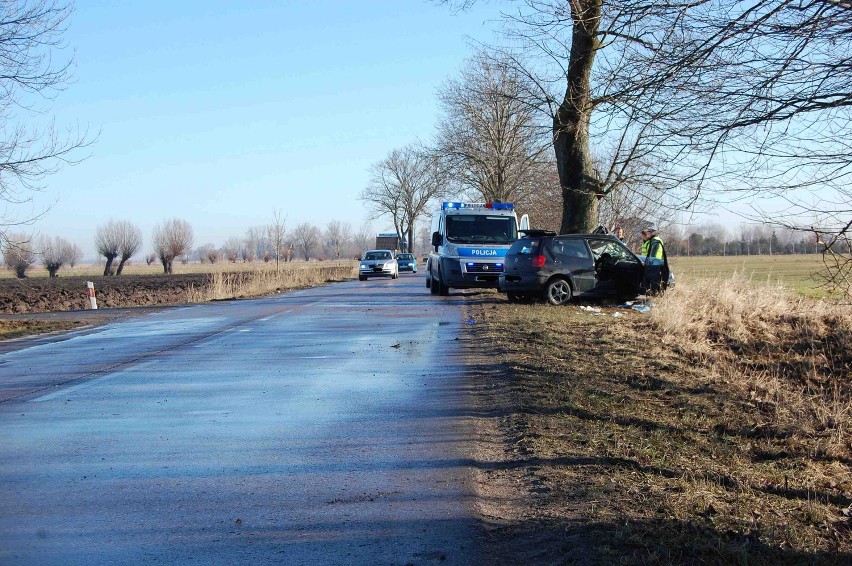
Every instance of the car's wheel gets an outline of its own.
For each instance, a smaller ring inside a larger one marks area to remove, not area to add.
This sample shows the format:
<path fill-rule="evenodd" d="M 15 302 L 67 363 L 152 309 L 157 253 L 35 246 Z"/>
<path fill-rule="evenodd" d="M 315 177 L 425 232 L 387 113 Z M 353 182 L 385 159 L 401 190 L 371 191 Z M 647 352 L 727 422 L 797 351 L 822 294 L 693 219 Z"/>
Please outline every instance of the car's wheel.
<path fill-rule="evenodd" d="M 368 278 L 367 277 L 363 275 L 359 275 L 359 281 L 364 281 Z"/>
<path fill-rule="evenodd" d="M 562 305 L 568 303 L 572 297 L 572 290 L 570 284 L 566 279 L 560 278 L 556 278 L 548 283 L 545 293 L 545 297 L 548 302 L 553 305 Z"/>
<path fill-rule="evenodd" d="M 392 279 L 397 279 L 399 277 L 399 273 L 397 272 L 393 272 L 391 276 Z"/>
<path fill-rule="evenodd" d="M 521 301 L 521 296 L 516 293 L 512 292 L 507 292 L 507 298 L 508 302 L 512 303 L 516 303 Z"/>
<path fill-rule="evenodd" d="M 427 272 L 425 284 L 426 286 L 426 287 L 431 289 L 431 277 L 430 277 Z"/>

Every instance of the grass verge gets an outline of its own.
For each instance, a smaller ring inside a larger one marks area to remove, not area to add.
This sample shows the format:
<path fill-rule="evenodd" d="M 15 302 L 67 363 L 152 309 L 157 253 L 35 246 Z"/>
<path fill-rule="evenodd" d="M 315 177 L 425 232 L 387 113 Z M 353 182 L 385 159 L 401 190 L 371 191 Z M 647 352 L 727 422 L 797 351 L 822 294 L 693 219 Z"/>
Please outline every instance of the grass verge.
<path fill-rule="evenodd" d="M 0 320 L 0 340 L 6 340 L 25 336 L 71 330 L 88 324 L 82 321 L 50 321 L 28 320 Z"/>
<path fill-rule="evenodd" d="M 280 270 L 266 269 L 237 272 L 217 272 L 210 274 L 208 284 L 200 288 L 194 287 L 187 292 L 187 302 L 194 302 L 263 296 L 271 293 L 320 285 L 326 283 L 354 279 L 357 275 L 357 264 L 349 261 L 334 265 L 320 264 L 310 264 L 293 268 L 284 268 Z"/>
<path fill-rule="evenodd" d="M 595 564 L 698 563 L 707 564 L 848 563 L 852 558 L 852 426 L 850 370 L 850 315 L 840 307 L 796 297 L 781 288 L 754 287 L 738 278 L 683 285 L 658 301 L 652 316 L 605 307 L 600 315 L 571 307 L 507 304 L 500 295 L 480 294 L 469 301 L 469 315 L 476 323 L 473 337 L 478 345 L 490 344 L 492 358 L 505 360 L 500 367 L 482 370 L 477 376 L 488 415 L 505 440 L 504 460 L 485 469 L 486 481 L 524 490 L 526 502 L 522 509 L 500 511 L 494 519 L 495 542 L 518 561 Z"/>

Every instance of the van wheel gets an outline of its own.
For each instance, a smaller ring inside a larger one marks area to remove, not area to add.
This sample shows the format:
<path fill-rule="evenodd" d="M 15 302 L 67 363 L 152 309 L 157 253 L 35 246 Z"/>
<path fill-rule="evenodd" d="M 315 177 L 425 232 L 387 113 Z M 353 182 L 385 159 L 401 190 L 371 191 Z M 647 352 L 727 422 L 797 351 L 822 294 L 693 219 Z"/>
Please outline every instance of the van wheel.
<path fill-rule="evenodd" d="M 560 278 L 556 278 L 549 283 L 546 288 L 545 297 L 548 302 L 553 305 L 563 305 L 569 302 L 572 298 L 572 290 L 570 284 L 566 279 Z"/>
<path fill-rule="evenodd" d="M 439 293 L 437 280 L 433 277 L 431 277 L 430 280 L 430 291 L 432 295 L 438 295 L 438 292 Z"/>
<path fill-rule="evenodd" d="M 449 287 L 443 283 L 442 279 L 438 279 L 438 295 L 443 296 L 448 296 L 449 294 Z"/>
<path fill-rule="evenodd" d="M 427 274 L 425 284 L 427 288 L 431 288 L 431 279 Z"/>

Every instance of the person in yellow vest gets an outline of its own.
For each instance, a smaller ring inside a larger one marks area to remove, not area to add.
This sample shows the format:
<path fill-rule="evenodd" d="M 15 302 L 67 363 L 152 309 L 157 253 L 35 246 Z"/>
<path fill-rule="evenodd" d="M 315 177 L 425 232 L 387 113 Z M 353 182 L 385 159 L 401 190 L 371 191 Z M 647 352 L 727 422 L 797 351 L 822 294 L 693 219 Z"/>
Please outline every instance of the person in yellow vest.
<path fill-rule="evenodd" d="M 666 253 L 663 241 L 657 234 L 656 228 L 654 224 L 649 224 L 640 232 L 643 240 L 640 255 L 645 256 L 645 265 L 644 284 L 647 292 L 651 294 L 656 294 L 666 289 L 668 285 L 670 272 Z"/>
<path fill-rule="evenodd" d="M 643 241 L 640 254 L 649 258 L 653 258 L 663 260 L 665 256 L 664 245 L 662 239 L 657 235 L 657 231 L 654 224 L 648 224 L 641 232 L 641 234 Z"/>

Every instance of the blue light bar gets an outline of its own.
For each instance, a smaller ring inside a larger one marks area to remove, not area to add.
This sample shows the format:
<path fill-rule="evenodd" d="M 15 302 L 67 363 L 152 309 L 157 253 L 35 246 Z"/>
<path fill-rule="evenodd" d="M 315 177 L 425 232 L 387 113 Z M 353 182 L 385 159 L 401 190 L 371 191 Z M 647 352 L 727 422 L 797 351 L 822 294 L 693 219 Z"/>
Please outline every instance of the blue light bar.
<path fill-rule="evenodd" d="M 473 267 L 475 264 L 472 262 L 468 262 L 466 265 L 469 267 Z"/>
<path fill-rule="evenodd" d="M 514 210 L 515 207 L 513 203 L 475 203 L 451 202 L 443 201 L 441 207 L 443 209 L 453 209 L 472 208 L 498 210 Z"/>

